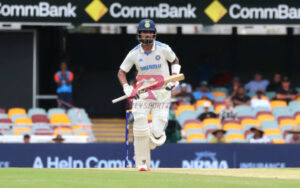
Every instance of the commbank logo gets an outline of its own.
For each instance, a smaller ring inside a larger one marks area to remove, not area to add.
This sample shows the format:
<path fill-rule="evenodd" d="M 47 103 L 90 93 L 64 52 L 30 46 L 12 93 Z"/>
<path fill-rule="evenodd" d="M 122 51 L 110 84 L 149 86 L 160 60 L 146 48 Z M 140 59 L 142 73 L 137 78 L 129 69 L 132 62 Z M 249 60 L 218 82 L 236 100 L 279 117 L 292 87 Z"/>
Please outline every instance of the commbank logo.
<path fill-rule="evenodd" d="M 217 0 L 214 0 L 205 10 L 206 15 L 215 23 L 216 23 L 227 13 L 227 9 Z"/>
<path fill-rule="evenodd" d="M 100 1 L 102 0 L 93 0 L 85 9 L 86 13 L 96 22 L 97 22 L 108 12 L 108 8 Z"/>

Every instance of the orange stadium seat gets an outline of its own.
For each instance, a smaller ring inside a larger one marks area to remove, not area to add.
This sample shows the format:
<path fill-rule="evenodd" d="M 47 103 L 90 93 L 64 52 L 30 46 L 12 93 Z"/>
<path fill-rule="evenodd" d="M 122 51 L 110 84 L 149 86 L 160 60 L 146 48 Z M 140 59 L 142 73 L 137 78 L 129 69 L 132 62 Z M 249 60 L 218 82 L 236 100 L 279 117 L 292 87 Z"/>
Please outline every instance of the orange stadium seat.
<path fill-rule="evenodd" d="M 26 127 L 16 127 L 15 129 L 14 127 L 13 133 L 15 136 L 25 134 L 30 134 L 31 130 L 30 128 Z"/>
<path fill-rule="evenodd" d="M 70 120 L 66 114 L 53 114 L 50 118 L 50 122 L 51 124 L 60 125 L 69 125 L 71 124 Z"/>
<path fill-rule="evenodd" d="M 272 143 L 277 144 L 284 144 L 285 142 L 285 140 L 281 139 L 272 139 Z"/>
<path fill-rule="evenodd" d="M 275 117 L 272 115 L 259 115 L 257 118 L 257 119 L 260 125 L 262 122 L 262 121 L 269 120 L 275 120 Z"/>
<path fill-rule="evenodd" d="M 186 124 L 184 127 L 184 132 L 187 132 L 188 129 L 197 129 L 202 130 L 202 126 L 200 124 L 192 123 L 188 123 L 190 124 Z"/>
<path fill-rule="evenodd" d="M 281 120 L 279 125 L 281 130 L 282 128 L 283 127 L 287 125 L 290 125 L 297 126 L 298 124 L 296 120 L 286 119 L 282 120 Z"/>
<path fill-rule="evenodd" d="M 226 137 L 226 142 L 231 142 L 233 140 L 237 140 L 244 141 L 245 139 L 244 135 L 243 134 L 233 133 L 232 134 L 228 134 Z"/>
<path fill-rule="evenodd" d="M 20 124 L 27 125 L 32 125 L 32 120 L 29 118 L 20 118 L 16 119 L 14 123 L 18 125 L 22 125 Z"/>
<path fill-rule="evenodd" d="M 178 106 L 178 107 L 176 111 L 175 110 L 175 115 L 178 116 L 180 115 L 182 111 L 194 111 L 195 110 L 195 106 L 191 105 L 182 105 Z"/>
<path fill-rule="evenodd" d="M 72 135 L 73 133 L 71 129 L 72 128 L 68 128 L 64 127 L 65 128 L 55 128 L 54 132 L 54 136 L 56 136 L 60 134 L 61 135 Z"/>
<path fill-rule="evenodd" d="M 205 135 L 200 133 L 192 133 L 194 134 L 189 134 L 187 138 L 187 143 L 191 143 L 194 139 L 195 140 L 205 141 Z"/>
<path fill-rule="evenodd" d="M 10 108 L 8 112 L 8 116 L 11 120 L 12 115 L 21 114 L 26 115 L 26 110 L 23 108 Z"/>
<path fill-rule="evenodd" d="M 243 128 L 248 125 L 258 126 L 259 124 L 259 122 L 257 120 L 253 119 L 244 119 L 243 121 L 242 119 L 241 126 Z"/>
<path fill-rule="evenodd" d="M 226 97 L 226 92 L 220 91 L 213 91 L 212 94 L 214 97 L 214 98 L 221 97 Z"/>
<path fill-rule="evenodd" d="M 276 107 L 286 107 L 287 106 L 287 102 L 282 100 L 274 100 L 272 101 L 271 102 L 271 108 L 274 109 Z"/>
<path fill-rule="evenodd" d="M 268 129 L 264 131 L 264 132 L 266 136 L 271 135 L 281 135 L 281 131 L 278 129 Z"/>
<path fill-rule="evenodd" d="M 221 123 L 219 119 L 217 118 L 206 118 L 208 119 L 204 119 L 203 122 L 203 127 L 204 127 L 209 124 L 221 125 Z"/>
<path fill-rule="evenodd" d="M 197 100 L 196 105 L 198 109 L 199 106 L 203 106 L 205 102 L 209 102 L 211 106 L 213 105 L 211 101 L 210 100 L 200 99 L 201 100 Z"/>
<path fill-rule="evenodd" d="M 227 131 L 228 130 L 241 130 L 241 125 L 236 123 L 226 123 L 228 124 L 224 124 L 223 129 Z"/>

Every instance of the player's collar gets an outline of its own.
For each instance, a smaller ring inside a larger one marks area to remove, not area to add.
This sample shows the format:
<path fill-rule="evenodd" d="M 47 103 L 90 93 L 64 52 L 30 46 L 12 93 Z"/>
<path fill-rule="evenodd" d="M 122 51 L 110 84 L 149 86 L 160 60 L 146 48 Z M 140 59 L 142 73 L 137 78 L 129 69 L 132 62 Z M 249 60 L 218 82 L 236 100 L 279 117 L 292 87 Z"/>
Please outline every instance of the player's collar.
<path fill-rule="evenodd" d="M 142 45 L 141 43 L 140 45 L 140 52 L 143 53 L 147 54 L 148 55 L 152 53 L 152 52 L 156 50 L 156 42 L 154 39 L 153 44 L 151 51 L 148 53 L 143 50 Z"/>

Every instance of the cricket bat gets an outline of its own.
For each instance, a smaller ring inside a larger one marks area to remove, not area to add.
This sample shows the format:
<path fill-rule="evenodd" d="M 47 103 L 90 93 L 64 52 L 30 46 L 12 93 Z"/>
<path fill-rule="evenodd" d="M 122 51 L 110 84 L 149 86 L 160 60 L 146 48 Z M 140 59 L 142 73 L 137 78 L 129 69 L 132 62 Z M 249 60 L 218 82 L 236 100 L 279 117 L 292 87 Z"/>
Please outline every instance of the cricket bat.
<path fill-rule="evenodd" d="M 184 76 L 183 74 L 180 74 L 176 75 L 172 75 L 165 78 L 164 77 L 163 83 L 164 81 L 163 85 L 167 84 L 169 82 L 173 81 L 173 82 L 177 81 L 181 81 L 184 80 Z M 159 84 L 159 81 L 154 81 L 154 82 L 148 85 L 140 87 L 137 92 L 139 94 L 145 92 L 147 92 L 147 89 L 150 89 L 154 87 Z M 113 100 L 112 101 L 113 105 L 114 104 L 123 100 L 127 99 L 128 98 L 125 94 L 124 96 L 122 96 Z"/>

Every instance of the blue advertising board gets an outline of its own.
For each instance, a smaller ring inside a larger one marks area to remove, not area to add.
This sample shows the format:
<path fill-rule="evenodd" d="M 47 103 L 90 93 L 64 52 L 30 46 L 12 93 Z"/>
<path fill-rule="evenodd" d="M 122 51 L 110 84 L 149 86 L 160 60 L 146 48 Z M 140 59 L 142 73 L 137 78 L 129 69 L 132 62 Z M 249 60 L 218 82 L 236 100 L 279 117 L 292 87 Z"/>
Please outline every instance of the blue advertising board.
<path fill-rule="evenodd" d="M 166 144 L 152 151 L 152 168 L 166 167 L 171 168 L 260 168 L 273 168 L 300 167 L 300 145 L 296 145 L 250 144 Z M 125 166 L 125 149 L 124 144 L 0 144 L 0 167 L 22 167 L 45 168 L 116 168 Z"/>

